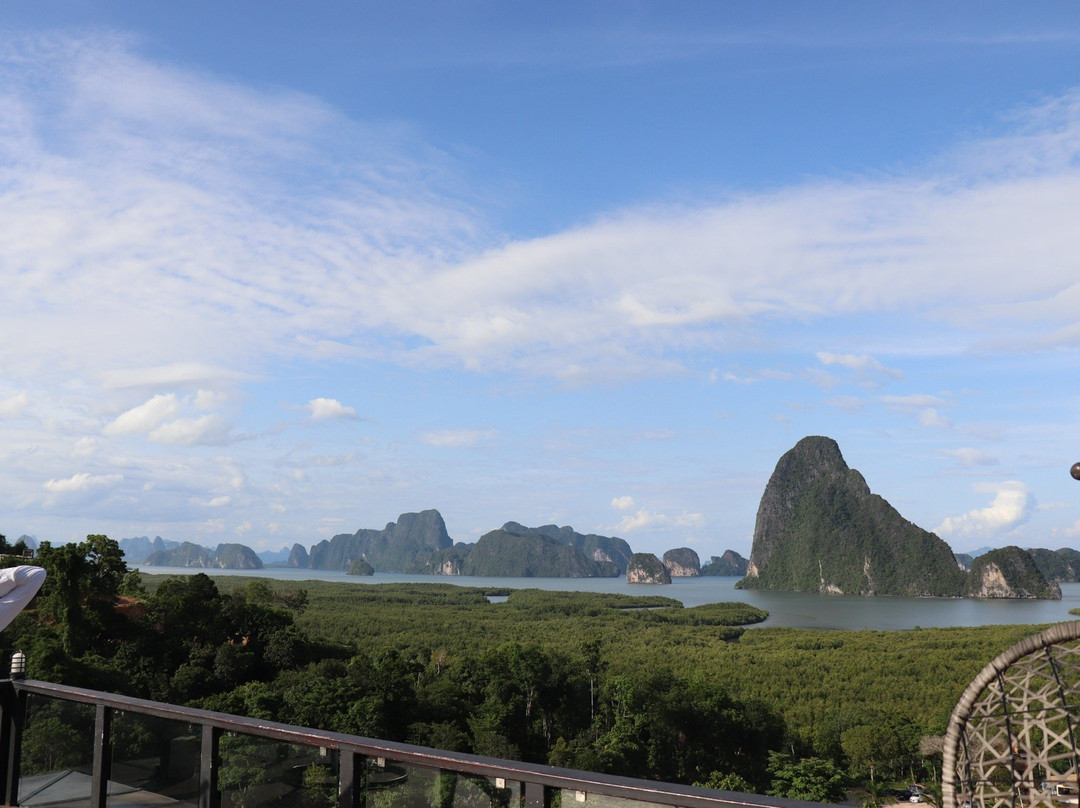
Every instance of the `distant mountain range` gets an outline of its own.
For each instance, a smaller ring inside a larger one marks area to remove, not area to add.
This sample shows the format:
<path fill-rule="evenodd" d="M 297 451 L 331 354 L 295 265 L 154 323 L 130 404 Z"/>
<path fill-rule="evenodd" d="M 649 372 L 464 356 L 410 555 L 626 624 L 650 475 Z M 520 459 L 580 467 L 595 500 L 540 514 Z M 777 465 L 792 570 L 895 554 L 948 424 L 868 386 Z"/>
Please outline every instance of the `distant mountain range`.
<path fill-rule="evenodd" d="M 436 509 L 405 514 L 381 529 L 363 528 L 352 534 L 339 534 L 306 548 L 299 544 L 275 552 L 258 554 L 242 544 L 224 544 L 212 549 L 191 543 L 144 537 L 122 539 L 118 542 L 129 562 L 140 565 L 230 569 L 259 569 L 265 566 L 344 571 L 353 574 L 368 574 L 372 571 L 503 577 L 617 577 L 627 575 L 634 554 L 628 543 L 622 538 L 579 533 L 567 526 L 546 525 L 532 528 L 512 521 L 484 535 L 475 543 L 454 543 L 447 532 L 443 518 Z M 669 577 L 696 576 L 703 572 L 697 555 L 691 548 L 676 548 L 665 553 L 662 561 L 648 553 Z M 723 558 L 746 560 L 731 550 Z"/>
<path fill-rule="evenodd" d="M 533 528 L 511 521 L 470 543 L 453 542 L 437 509 L 402 514 L 381 529 L 363 528 L 306 546 L 299 544 L 258 554 L 243 544 L 221 544 L 212 549 L 191 543 L 144 537 L 118 540 L 128 561 L 138 565 L 257 570 L 267 566 L 343 571 L 352 574 L 383 572 L 506 577 L 620 577 L 653 584 L 686 575 L 742 576 L 741 587 L 844 594 L 1060 598 L 1059 583 L 1080 580 L 1080 552 L 1073 550 L 980 549 L 971 554 L 954 554 L 944 540 L 906 520 L 883 498 L 871 492 L 861 473 L 847 466 L 834 439 L 812 435 L 802 440 L 779 460 L 761 498 L 749 560 L 730 549 L 701 566 L 697 553 L 689 548 L 673 548 L 662 555 L 636 554 L 623 538 L 579 533 L 569 526 L 545 525 Z"/>

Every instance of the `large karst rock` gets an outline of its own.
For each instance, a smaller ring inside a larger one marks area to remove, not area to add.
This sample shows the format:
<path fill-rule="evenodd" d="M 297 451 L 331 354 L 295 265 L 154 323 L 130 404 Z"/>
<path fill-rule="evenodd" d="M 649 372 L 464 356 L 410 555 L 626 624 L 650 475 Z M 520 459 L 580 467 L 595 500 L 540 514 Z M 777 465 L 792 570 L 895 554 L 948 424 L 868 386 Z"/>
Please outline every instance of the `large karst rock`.
<path fill-rule="evenodd" d="M 519 534 L 500 529 L 482 535 L 464 561 L 462 567 L 463 574 L 477 576 L 532 577 L 568 577 L 573 578 L 598 577 L 598 564 L 587 558 L 580 549 L 566 545 L 549 536 L 530 532 Z"/>
<path fill-rule="evenodd" d="M 961 596 L 966 578 L 957 565 L 949 546 L 940 538 L 905 519 L 885 500 L 871 492 L 861 473 L 848 467 L 834 439 L 815 436 L 804 438 L 780 458 L 760 501 L 747 573 L 740 586 L 747 588 L 864 595 Z"/>
<path fill-rule="evenodd" d="M 617 577 L 624 574 L 633 552 L 626 541 L 617 537 L 611 537 L 594 534 L 580 534 L 571 527 L 551 524 L 535 527 L 527 527 L 511 520 L 502 526 L 501 530 L 517 536 L 532 535 L 541 535 L 549 537 L 564 545 L 578 549 L 589 559 L 597 564 L 597 577 Z"/>
<path fill-rule="evenodd" d="M 745 576 L 748 566 L 748 560 L 735 551 L 728 549 L 720 556 L 713 556 L 708 564 L 701 566 L 701 576 Z"/>
<path fill-rule="evenodd" d="M 215 550 L 188 542 L 184 542 L 173 548 L 153 553 L 142 562 L 148 566 L 166 566 L 196 568 L 210 568 L 256 570 L 264 568 L 262 562 L 250 547 L 241 544 L 231 543 L 219 544 Z"/>
<path fill-rule="evenodd" d="M 340 534 L 314 545 L 308 553 L 308 566 L 313 569 L 346 570 L 354 559 L 362 559 L 378 571 L 406 572 L 418 555 L 436 552 L 452 546 L 443 518 L 436 509 L 414 513 L 406 513 L 399 516 L 398 521 L 389 523 L 382 530 L 360 529 L 354 534 Z"/>
<path fill-rule="evenodd" d="M 699 557 L 694 549 L 685 547 L 672 549 L 665 552 L 662 561 L 664 566 L 672 577 L 695 577 L 701 574 Z"/>
<path fill-rule="evenodd" d="M 1049 584 L 1029 553 L 1016 546 L 1009 546 L 988 552 L 974 559 L 968 576 L 967 594 L 973 597 L 983 598 L 1061 599 L 1061 590 L 1057 583 Z"/>
<path fill-rule="evenodd" d="M 667 569 L 658 557 L 651 553 L 635 553 L 631 558 L 627 568 L 626 577 L 627 582 L 633 584 L 671 584 L 671 577 Z"/>
<path fill-rule="evenodd" d="M 1027 549 L 1027 551 L 1042 574 L 1050 583 L 1070 583 L 1080 581 L 1080 552 L 1071 548 L 1063 548 L 1053 551 L 1043 548 Z"/>

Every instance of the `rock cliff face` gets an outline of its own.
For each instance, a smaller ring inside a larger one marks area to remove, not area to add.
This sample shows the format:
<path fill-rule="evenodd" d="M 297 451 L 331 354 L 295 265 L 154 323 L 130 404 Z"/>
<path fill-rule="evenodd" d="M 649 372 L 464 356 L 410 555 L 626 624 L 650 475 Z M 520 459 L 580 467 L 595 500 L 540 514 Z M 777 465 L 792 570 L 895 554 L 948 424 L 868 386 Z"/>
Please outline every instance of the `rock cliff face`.
<path fill-rule="evenodd" d="M 417 556 L 445 549 L 452 545 L 442 517 L 437 510 L 427 510 L 417 513 L 402 514 L 396 523 L 390 521 L 383 530 L 361 529 L 354 534 L 340 534 L 314 545 L 309 551 L 308 568 L 346 571 L 354 559 L 361 558 L 377 570 L 405 572 Z"/>
<path fill-rule="evenodd" d="M 1049 582 L 1063 583 L 1080 581 L 1080 552 L 1070 548 L 1064 548 L 1054 551 L 1047 549 L 1037 548 L 1027 550 L 1039 570 Z"/>
<path fill-rule="evenodd" d="M 671 584 L 671 577 L 664 565 L 653 553 L 635 553 L 631 558 L 627 568 L 626 579 L 629 584 Z"/>
<path fill-rule="evenodd" d="M 633 553 L 628 543 L 622 538 L 578 533 L 568 526 L 559 527 L 553 524 L 531 528 L 512 521 L 503 525 L 502 530 L 513 535 L 542 535 L 554 539 L 560 543 L 578 549 L 588 558 L 598 564 L 598 575 L 602 577 L 617 577 L 625 573 L 627 565 Z"/>
<path fill-rule="evenodd" d="M 286 565 L 292 568 L 309 568 L 309 558 L 307 549 L 298 543 L 295 543 L 290 552 Z"/>
<path fill-rule="evenodd" d="M 696 552 L 690 548 L 677 548 L 665 552 L 662 563 L 672 577 L 695 577 L 700 575 L 700 560 Z"/>
<path fill-rule="evenodd" d="M 727 550 L 719 557 L 713 556 L 708 564 L 704 565 L 701 570 L 701 574 L 707 576 L 746 576 L 749 561 L 733 550 Z"/>
<path fill-rule="evenodd" d="M 872 493 L 862 475 L 847 466 L 834 439 L 817 436 L 804 438 L 780 458 L 761 499 L 756 522 L 752 550 L 742 587 L 839 594 L 933 596 L 961 596 L 965 579 L 946 542 L 906 520 L 882 498 Z"/>
<path fill-rule="evenodd" d="M 967 593 L 970 597 L 983 598 L 1061 599 L 1060 587 L 1056 583 L 1050 584 L 1039 570 L 1030 554 L 1015 545 L 988 552 L 974 559 L 968 576 Z"/>
<path fill-rule="evenodd" d="M 565 545 L 553 538 L 535 533 L 520 535 L 499 529 L 488 533 L 480 538 L 463 563 L 462 570 L 464 575 L 522 577 L 598 577 L 598 564 L 589 559 L 577 548 Z"/>
<path fill-rule="evenodd" d="M 213 551 L 205 547 L 188 542 L 184 542 L 171 549 L 153 553 L 142 562 L 148 566 L 172 566 L 179 567 L 258 570 L 263 568 L 263 564 L 251 548 L 240 544 L 221 544 Z"/>

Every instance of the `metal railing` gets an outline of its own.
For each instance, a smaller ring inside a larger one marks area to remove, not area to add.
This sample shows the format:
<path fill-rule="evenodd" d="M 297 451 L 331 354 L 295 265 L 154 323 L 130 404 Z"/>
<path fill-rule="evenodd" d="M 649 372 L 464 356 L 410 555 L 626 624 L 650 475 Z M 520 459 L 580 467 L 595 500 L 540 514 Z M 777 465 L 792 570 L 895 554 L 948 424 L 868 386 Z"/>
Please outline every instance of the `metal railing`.
<path fill-rule="evenodd" d="M 801 808 L 819 804 L 586 772 L 452 752 L 283 724 L 39 681 L 15 679 L 0 680 L 0 797 L 5 805 L 59 805 L 98 808 L 152 804 L 137 795 L 199 808 L 362 808 L 474 808 L 566 808 L 576 802 L 586 808 L 630 808 L 665 806 L 684 808 Z M 66 773 L 71 775 L 67 793 L 45 797 Z M 68 755 L 84 752 L 84 765 L 62 764 L 66 748 Z M 168 728 L 155 736 L 145 722 Z M 83 786 L 72 795 L 70 782 L 74 779 Z M 179 763 L 186 748 L 191 762 Z"/>

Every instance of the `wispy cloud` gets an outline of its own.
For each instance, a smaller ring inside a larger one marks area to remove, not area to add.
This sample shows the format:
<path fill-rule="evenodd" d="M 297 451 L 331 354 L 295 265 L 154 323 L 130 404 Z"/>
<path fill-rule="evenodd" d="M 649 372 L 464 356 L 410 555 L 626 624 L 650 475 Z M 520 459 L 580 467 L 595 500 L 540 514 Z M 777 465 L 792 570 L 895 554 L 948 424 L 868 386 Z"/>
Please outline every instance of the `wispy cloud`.
<path fill-rule="evenodd" d="M 1080 290 L 1070 258 L 1080 247 L 1069 213 L 1080 198 L 1080 177 L 1070 167 L 1080 149 L 1080 103 L 1074 94 L 1030 111 L 1013 135 L 972 145 L 957 170 L 801 184 L 778 191 L 684 205 L 617 211 L 581 227 L 530 240 L 504 239 L 494 248 L 481 212 L 463 201 L 446 161 L 424 145 L 350 120 L 308 96 L 256 91 L 149 63 L 115 40 L 58 40 L 9 46 L 2 70 L 11 116 L 0 136 L 0 150 L 9 157 L 0 209 L 6 225 L 0 248 L 5 265 L 24 269 L 4 290 L 10 314 L 0 325 L 0 358 L 15 368 L 89 373 L 114 387 L 167 377 L 198 379 L 274 357 L 310 354 L 329 344 L 402 363 L 506 370 L 572 380 L 679 370 L 687 350 L 738 345 L 758 324 L 858 317 L 905 310 L 912 330 L 931 324 L 967 337 L 955 341 L 960 350 L 1021 325 L 1027 334 L 1076 344 Z M 871 355 L 821 352 L 822 364 L 893 377 L 899 373 Z M 30 349 L 12 337 L 33 322 L 38 335 Z M 900 353 L 910 332 L 883 339 Z M 43 139 L 37 132 L 61 127 L 66 137 Z M 391 153 L 399 170 L 392 175 L 380 168 Z M 286 190 L 282 174 L 301 180 Z"/>
<path fill-rule="evenodd" d="M 894 379 L 904 378 L 902 372 L 896 369 L 888 368 L 875 358 L 866 354 L 839 354 L 828 352 L 819 352 L 815 355 L 823 365 L 829 366 L 836 365 L 850 370 L 861 376 L 868 376 L 875 373 L 884 375 Z"/>
<path fill-rule="evenodd" d="M 456 448 L 469 447 L 492 440 L 498 433 L 494 430 L 466 429 L 452 429 L 425 433 L 419 436 L 420 442 L 439 448 Z"/>
<path fill-rule="evenodd" d="M 942 450 L 941 454 L 955 459 L 962 465 L 966 467 L 981 467 L 994 466 L 999 464 L 999 459 L 995 456 L 980 450 L 970 447 L 962 447 L 962 448 Z"/>
<path fill-rule="evenodd" d="M 64 479 L 50 479 L 43 484 L 44 489 L 51 493 L 58 494 L 83 491 L 93 487 L 113 484 L 122 480 L 122 475 L 95 475 L 85 472 L 81 472 Z"/>

